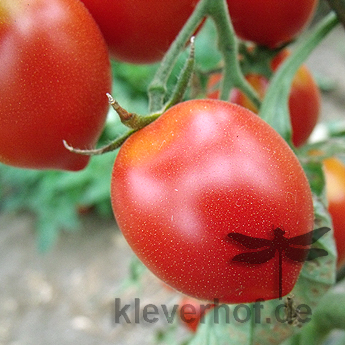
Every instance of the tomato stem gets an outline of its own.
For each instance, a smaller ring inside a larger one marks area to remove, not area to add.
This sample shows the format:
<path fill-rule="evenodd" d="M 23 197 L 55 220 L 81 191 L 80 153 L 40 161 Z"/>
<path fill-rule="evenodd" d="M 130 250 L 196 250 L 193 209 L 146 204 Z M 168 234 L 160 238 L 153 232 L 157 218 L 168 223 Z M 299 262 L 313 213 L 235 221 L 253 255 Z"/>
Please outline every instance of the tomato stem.
<path fill-rule="evenodd" d="M 101 155 L 101 154 L 113 151 L 119 148 L 125 141 L 131 135 L 136 131 L 134 130 L 127 132 L 121 136 L 117 138 L 109 144 L 100 148 L 96 149 L 85 149 L 75 148 L 71 146 L 64 140 L 63 139 L 63 143 L 66 149 L 67 149 L 71 152 L 83 155 L 91 156 L 96 155 Z"/>
<path fill-rule="evenodd" d="M 313 32 L 305 38 L 301 39 L 298 46 L 294 51 L 281 65 L 271 80 L 269 87 L 267 91 L 260 110 L 260 116 L 268 123 L 292 146 L 291 137 L 291 127 L 288 103 L 289 95 L 293 79 L 299 67 L 307 58 L 310 54 L 335 26 L 340 22 L 334 13 L 331 13 L 324 18 L 319 25 L 317 25 Z"/>
<path fill-rule="evenodd" d="M 221 89 L 220 98 L 227 101 L 229 97 L 231 89 L 235 87 L 239 89 L 250 99 L 257 109 L 260 109 L 261 102 L 257 93 L 245 78 L 240 68 L 238 40 L 234 31 L 228 9 L 226 2 L 223 0 L 212 0 L 208 2 L 208 8 L 207 8 L 209 16 L 213 19 L 217 30 L 219 39 L 218 42 L 218 46 L 219 50 L 222 55 L 224 63 L 224 71 Z"/>
<path fill-rule="evenodd" d="M 84 155 L 100 155 L 117 149 L 123 144 L 125 140 L 129 137 L 135 132 L 141 129 L 149 124 L 158 118 L 162 113 L 162 111 L 145 116 L 140 115 L 135 113 L 130 113 L 119 105 L 119 103 L 110 95 L 112 94 L 106 93 L 110 104 L 113 108 L 118 114 L 120 118 L 122 123 L 131 129 L 131 130 L 125 133 L 114 140 L 109 144 L 100 148 L 96 149 L 85 149 L 75 148 L 71 146 L 64 140 L 63 141 L 64 146 L 70 151 L 76 153 Z"/>
<path fill-rule="evenodd" d="M 166 87 L 168 79 L 180 53 L 185 47 L 185 45 L 193 34 L 204 18 L 206 13 L 206 5 L 211 0 L 201 0 L 197 5 L 194 11 L 166 53 L 148 89 L 149 101 L 149 109 L 151 113 L 156 112 L 162 109 L 167 88 Z"/>
<path fill-rule="evenodd" d="M 109 102 L 109 103 L 115 111 L 116 111 L 120 118 L 122 123 L 131 128 L 133 128 L 127 123 L 129 122 L 137 115 L 133 113 L 130 113 L 126 110 L 120 106 L 118 102 L 114 100 L 114 99 L 109 93 L 105 94 L 107 95 Z"/>
<path fill-rule="evenodd" d="M 195 48 L 194 41 L 195 37 L 193 36 L 191 39 L 191 44 L 190 53 L 188 58 L 182 71 L 181 72 L 176 85 L 173 93 L 170 99 L 164 106 L 162 113 L 172 106 L 182 101 L 184 95 L 187 88 L 189 84 L 194 70 L 195 58 Z"/>
<path fill-rule="evenodd" d="M 130 113 L 119 105 L 119 104 L 108 92 L 107 95 L 110 104 L 117 113 L 119 116 L 122 123 L 126 126 L 135 131 L 140 129 L 146 126 L 158 118 L 163 111 L 146 116 L 140 115 L 136 113 Z"/>
<path fill-rule="evenodd" d="M 345 28 L 345 0 L 327 0 L 328 3 L 330 7 L 334 10 L 342 24 Z"/>
<path fill-rule="evenodd" d="M 201 0 L 196 7 L 193 13 L 173 43 L 164 57 L 148 90 L 149 96 L 149 108 L 152 113 L 162 109 L 164 97 L 166 93 L 166 83 L 179 54 L 184 48 L 186 43 L 206 16 L 210 16 L 214 22 L 219 36 L 218 46 L 224 60 L 225 67 L 221 90 L 221 99 L 225 100 L 229 99 L 230 90 L 235 86 L 245 93 L 258 109 L 261 103 L 259 98 L 256 92 L 253 88 L 246 80 L 241 70 L 238 55 L 238 42 L 230 18 L 225 0 Z"/>

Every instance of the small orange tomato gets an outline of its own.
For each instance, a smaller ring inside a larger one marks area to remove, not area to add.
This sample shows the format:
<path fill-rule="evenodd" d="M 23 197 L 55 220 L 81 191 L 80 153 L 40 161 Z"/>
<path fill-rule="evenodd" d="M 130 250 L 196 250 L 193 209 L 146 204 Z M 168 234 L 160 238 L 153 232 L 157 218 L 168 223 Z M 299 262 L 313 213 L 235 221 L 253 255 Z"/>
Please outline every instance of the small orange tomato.
<path fill-rule="evenodd" d="M 329 212 L 332 218 L 336 245 L 338 255 L 337 266 L 339 268 L 345 264 L 345 216 L 344 218 L 345 210 L 345 166 L 339 159 L 331 157 L 323 161 L 326 184 L 326 194 L 329 205 L 328 206 Z"/>

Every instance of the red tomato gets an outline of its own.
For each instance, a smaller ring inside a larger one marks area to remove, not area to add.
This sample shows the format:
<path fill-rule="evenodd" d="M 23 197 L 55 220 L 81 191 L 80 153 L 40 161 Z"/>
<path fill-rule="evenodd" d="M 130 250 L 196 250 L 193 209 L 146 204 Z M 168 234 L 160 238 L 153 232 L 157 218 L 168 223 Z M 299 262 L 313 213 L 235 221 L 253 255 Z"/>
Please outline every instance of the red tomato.
<path fill-rule="evenodd" d="M 173 1 L 151 0 L 140 1 L 136 0 L 81 0 L 85 5 L 93 16 L 98 24 L 102 32 L 109 47 L 110 52 L 113 57 L 121 61 L 132 63 L 151 63 L 159 61 L 167 50 L 193 11 L 196 5 L 199 0 L 177 0 Z"/>
<path fill-rule="evenodd" d="M 260 298 L 265 299 L 277 298 L 279 290 L 277 265 L 278 255 L 266 263 L 255 265 L 231 262 L 234 256 L 248 250 L 227 239 L 227 234 L 235 232 L 254 237 L 273 239 L 273 230 L 279 227 L 285 231 L 288 238 L 306 233 L 313 229 L 313 203 L 307 179 L 295 155 L 279 134 L 260 118 L 245 108 L 226 102 L 208 99 L 187 101 L 174 106 L 154 122 L 132 135 L 120 149 L 114 165 L 111 184 L 111 197 L 113 210 L 119 226 L 132 249 L 147 267 L 163 281 L 177 290 L 192 297 L 212 302 L 217 297 L 220 303 L 238 303 L 253 302 Z M 283 295 L 289 293 L 297 280 L 302 264 L 284 258 L 282 267 L 283 277 Z"/>
<path fill-rule="evenodd" d="M 339 160 L 335 158 L 330 158 L 323 161 L 326 183 L 326 192 L 328 203 L 329 203 L 328 208 L 332 219 L 335 239 L 338 256 L 337 264 L 338 268 L 345 264 L 345 219 L 344 215 L 345 211 L 345 165 Z"/>
<path fill-rule="evenodd" d="M 14 0 L 0 0 L 0 119 L 1 123 L 0 136 L 0 161 L 6 164 L 24 168 L 77 170 L 85 167 L 89 158 L 68 151 L 63 144 L 63 139 L 76 148 L 92 148 L 97 141 L 104 124 L 108 108 L 108 102 L 105 93 L 111 90 L 111 73 L 108 52 L 100 32 L 91 16 L 80 2 L 75 0 L 33 0 L 29 2 Z"/>
<path fill-rule="evenodd" d="M 290 41 L 294 38 L 306 27 L 314 13 L 318 2 L 317 0 L 227 0 L 228 8 L 236 34 L 241 38 L 245 40 L 252 41 L 258 44 L 273 48 Z"/>
<path fill-rule="evenodd" d="M 298 70 L 293 80 L 290 93 L 289 102 L 289 107 L 292 130 L 292 143 L 298 148 L 306 142 L 313 130 L 318 120 L 321 106 L 321 95 L 318 87 L 307 67 L 303 64 Z M 249 74 L 245 77 L 258 93 L 261 99 L 263 99 L 269 84 L 268 80 L 264 76 L 257 74 Z M 229 101 L 243 106 L 255 112 L 256 109 L 252 102 L 238 89 L 233 89 Z M 272 70 L 276 71 L 279 66 L 289 53 L 287 50 L 284 50 L 273 59 L 272 64 Z M 210 89 L 218 83 L 221 77 L 220 75 L 213 75 L 210 79 L 208 88 Z M 208 98 L 219 98 L 219 91 L 216 90 L 208 94 Z"/>
<path fill-rule="evenodd" d="M 181 301 L 179 307 L 179 316 L 182 323 L 192 332 L 196 332 L 201 320 L 205 315 L 209 311 L 214 308 L 214 304 L 206 304 L 208 303 L 201 304 L 198 300 L 188 297 L 184 297 Z"/>

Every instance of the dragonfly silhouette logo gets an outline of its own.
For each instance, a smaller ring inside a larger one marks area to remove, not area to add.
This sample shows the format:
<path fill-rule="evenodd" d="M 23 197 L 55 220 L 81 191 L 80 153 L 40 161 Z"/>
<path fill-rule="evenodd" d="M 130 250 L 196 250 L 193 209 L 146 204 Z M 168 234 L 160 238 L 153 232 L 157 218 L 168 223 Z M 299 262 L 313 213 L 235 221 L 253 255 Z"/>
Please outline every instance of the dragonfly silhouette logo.
<path fill-rule="evenodd" d="M 283 253 L 285 253 L 286 257 L 293 261 L 302 262 L 316 259 L 316 258 L 329 255 L 326 250 L 318 248 L 299 248 L 309 246 L 315 242 L 331 229 L 327 227 L 322 227 L 302 235 L 296 236 L 291 238 L 287 238 L 284 236 L 286 232 L 279 227 L 273 230 L 274 236 L 272 240 L 247 236 L 239 233 L 229 233 L 227 237 L 248 249 L 263 249 L 258 251 L 241 253 L 232 258 L 232 262 L 239 262 L 251 264 L 262 264 L 274 258 L 276 252 L 278 252 L 279 262 L 279 298 L 282 299 L 282 267 Z"/>

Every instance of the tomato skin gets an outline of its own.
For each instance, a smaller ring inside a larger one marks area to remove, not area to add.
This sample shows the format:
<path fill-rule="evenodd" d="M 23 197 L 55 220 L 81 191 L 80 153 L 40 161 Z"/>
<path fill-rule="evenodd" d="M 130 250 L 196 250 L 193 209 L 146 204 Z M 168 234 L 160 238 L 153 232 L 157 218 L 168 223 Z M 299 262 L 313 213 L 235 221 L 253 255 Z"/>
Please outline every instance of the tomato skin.
<path fill-rule="evenodd" d="M 69 152 L 63 145 L 63 139 L 70 145 L 77 148 L 92 148 L 100 135 L 104 125 L 109 105 L 106 95 L 111 89 L 111 71 L 108 51 L 98 27 L 86 9 L 78 0 L 33 0 L 29 2 L 9 0 L 2 0 L 0 4 L 0 75 L 0 120 L 2 124 L 0 132 L 0 162 L 22 168 L 80 170 L 88 164 L 89 157 Z"/>
<path fill-rule="evenodd" d="M 312 75 L 306 65 L 302 65 L 298 70 L 293 80 L 289 97 L 289 107 L 292 132 L 292 142 L 295 147 L 300 147 L 306 142 L 316 125 L 318 120 L 321 107 L 321 96 L 320 91 Z M 259 96 L 262 100 L 269 85 L 269 81 L 262 75 L 251 73 L 245 77 L 258 93 Z M 238 104 L 247 108 L 255 112 L 256 109 L 252 102 L 242 92 L 237 89 L 233 89 L 230 96 L 230 102 Z M 272 71 L 276 71 L 285 58 L 289 55 L 289 51 L 283 50 L 271 61 Z M 211 89 L 220 79 L 221 75 L 212 75 L 209 81 L 208 88 Z M 219 90 L 207 93 L 209 98 L 219 98 Z"/>
<path fill-rule="evenodd" d="M 234 29 L 237 35 L 244 40 L 251 41 L 269 48 L 275 48 L 285 43 L 290 41 L 294 38 L 304 29 L 311 19 L 317 6 L 318 0 L 279 0 L 279 3 L 275 0 L 227 0 L 228 7 Z"/>
<path fill-rule="evenodd" d="M 199 0 L 177 0 L 173 1 L 151 0 L 140 1 L 138 0 L 82 0 L 98 24 L 109 47 L 111 55 L 116 59 L 125 62 L 140 64 L 149 63 L 153 63 L 161 60 L 167 50 L 193 11 Z"/>
<path fill-rule="evenodd" d="M 234 256 L 248 250 L 227 240 L 227 233 L 238 232 L 251 236 L 272 239 L 273 229 L 279 227 L 285 230 L 289 238 L 313 230 L 313 207 L 310 189 L 304 173 L 296 157 L 283 139 L 265 122 L 245 108 L 226 102 L 208 99 L 183 102 L 171 108 L 153 123 L 132 135 L 122 146 L 115 161 L 111 184 L 111 197 L 114 214 L 121 230 L 132 249 L 147 267 L 163 281 L 177 290 L 192 297 L 212 302 L 217 297 L 220 303 L 240 303 L 253 302 L 260 298 L 269 299 L 278 298 L 278 283 L 277 256 L 265 264 L 255 265 L 236 264 L 231 261 Z M 283 295 L 289 293 L 297 280 L 302 264 L 283 259 Z"/>
<path fill-rule="evenodd" d="M 214 308 L 215 304 L 202 304 L 201 306 L 200 301 L 186 296 L 182 298 L 179 307 L 179 314 L 181 322 L 184 325 L 192 332 L 195 333 L 202 319 L 205 315 L 209 311 Z"/>
<path fill-rule="evenodd" d="M 345 166 L 338 158 L 329 158 L 323 161 L 326 184 L 326 194 L 328 202 L 328 209 L 332 219 L 336 246 L 338 254 L 337 265 L 339 268 L 345 264 L 345 219 L 344 215 L 345 207 Z"/>
<path fill-rule="evenodd" d="M 297 73 L 293 81 L 292 87 L 289 100 L 289 108 L 291 115 L 291 126 L 293 130 L 292 135 L 292 141 L 295 147 L 300 147 L 307 141 L 318 121 L 321 105 L 321 97 L 319 89 L 307 68 L 303 65 Z"/>

